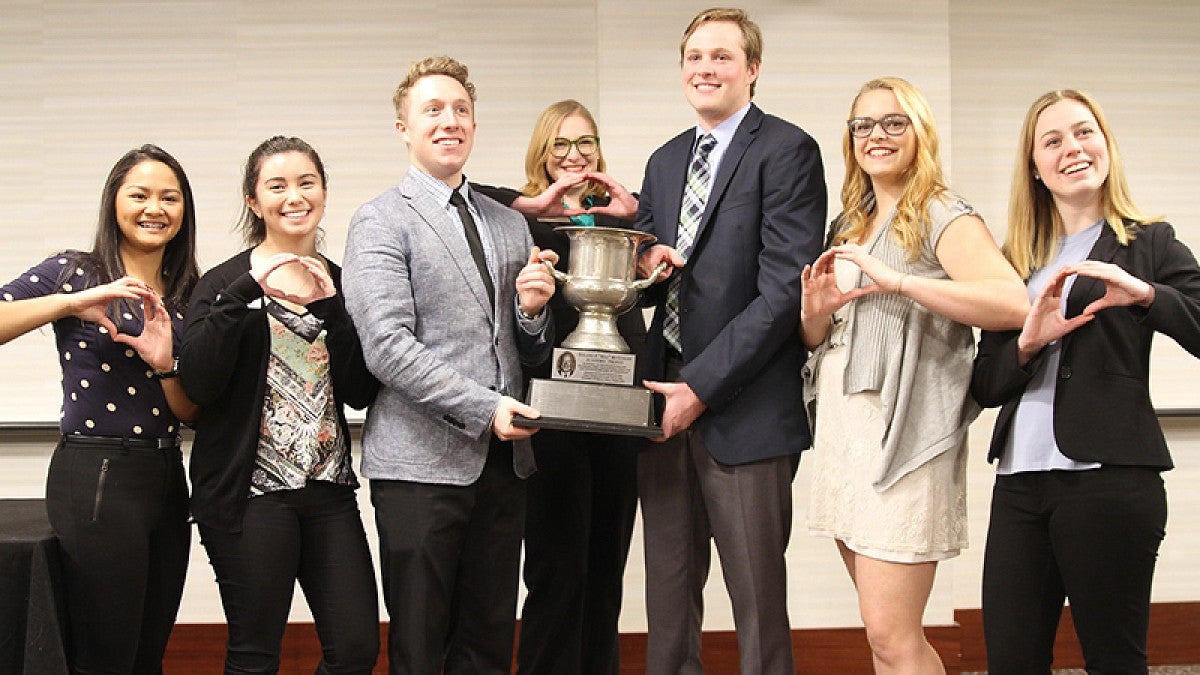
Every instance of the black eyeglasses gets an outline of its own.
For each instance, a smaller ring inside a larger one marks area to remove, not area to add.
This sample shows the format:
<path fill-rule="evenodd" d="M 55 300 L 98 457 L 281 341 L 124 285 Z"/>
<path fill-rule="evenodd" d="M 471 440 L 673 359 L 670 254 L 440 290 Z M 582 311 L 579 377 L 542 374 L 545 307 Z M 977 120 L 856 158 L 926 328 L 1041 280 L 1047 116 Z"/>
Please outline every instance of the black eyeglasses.
<path fill-rule="evenodd" d="M 570 153 L 572 146 L 576 148 L 582 156 L 589 157 L 595 154 L 599 146 L 599 138 L 595 135 L 584 135 L 573 140 L 560 137 L 553 139 L 550 150 L 552 156 L 559 159 L 567 157 Z"/>
<path fill-rule="evenodd" d="M 905 133 L 911 122 L 910 118 L 903 114 L 888 114 L 877 120 L 870 117 L 856 117 L 846 121 L 851 135 L 856 138 L 865 138 L 870 136 L 875 126 L 879 125 L 885 134 L 892 136 L 899 136 Z"/>

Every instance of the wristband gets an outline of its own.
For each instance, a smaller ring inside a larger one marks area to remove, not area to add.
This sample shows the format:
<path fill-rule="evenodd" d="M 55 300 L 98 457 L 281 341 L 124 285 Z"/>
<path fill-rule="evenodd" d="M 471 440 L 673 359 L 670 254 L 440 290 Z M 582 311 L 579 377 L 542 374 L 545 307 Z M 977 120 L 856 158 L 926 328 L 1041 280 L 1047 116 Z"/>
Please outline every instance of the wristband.
<path fill-rule="evenodd" d="M 165 379 L 177 378 L 179 374 L 178 368 L 179 364 L 179 357 L 173 357 L 171 369 L 167 371 L 154 370 L 153 374 L 155 378 L 160 380 Z"/>

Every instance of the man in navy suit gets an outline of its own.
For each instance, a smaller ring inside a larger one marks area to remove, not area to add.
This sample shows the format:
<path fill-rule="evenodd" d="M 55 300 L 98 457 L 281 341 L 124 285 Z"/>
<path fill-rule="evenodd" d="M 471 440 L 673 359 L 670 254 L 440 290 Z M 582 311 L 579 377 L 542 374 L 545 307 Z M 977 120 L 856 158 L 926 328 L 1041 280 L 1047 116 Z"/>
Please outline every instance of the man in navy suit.
<path fill-rule="evenodd" d="M 697 124 L 657 149 L 647 164 L 636 227 L 656 235 L 660 241 L 638 259 L 642 276 L 665 260 L 672 272 L 646 295 L 657 306 L 647 345 L 646 386 L 665 396 L 662 424 L 667 440 L 639 454 L 638 478 L 646 541 L 648 638 L 647 673 L 699 673 L 702 590 L 709 571 L 710 539 L 716 542 L 733 608 L 743 675 L 793 672 L 784 554 L 792 525 L 791 484 L 801 452 L 811 444 L 803 409 L 800 372 L 806 353 L 797 334 L 802 268 L 820 254 L 826 211 L 826 189 L 818 146 L 806 132 L 750 103 L 761 64 L 762 34 L 742 9 L 711 9 L 697 15 L 686 29 L 681 47 L 682 82 L 686 98 L 697 114 Z"/>

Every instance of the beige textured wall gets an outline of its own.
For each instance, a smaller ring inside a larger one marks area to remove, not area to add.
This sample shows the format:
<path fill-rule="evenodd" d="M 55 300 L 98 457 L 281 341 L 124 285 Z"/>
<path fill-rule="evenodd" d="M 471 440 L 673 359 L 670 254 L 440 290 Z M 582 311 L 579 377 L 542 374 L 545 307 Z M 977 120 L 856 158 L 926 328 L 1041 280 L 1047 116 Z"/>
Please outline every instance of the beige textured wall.
<path fill-rule="evenodd" d="M 479 91 L 477 144 L 467 171 L 472 179 L 503 184 L 519 183 L 525 143 L 537 113 L 555 99 L 577 97 L 597 114 L 611 173 L 631 187 L 639 186 L 645 159 L 653 149 L 693 121 L 678 82 L 678 41 L 684 25 L 705 2 L 623 0 L 444 2 L 437 9 L 411 0 L 342 2 L 302 0 L 281 5 L 241 0 L 159 3 L 8 0 L 0 5 L 0 227 L 0 276 L 6 281 L 54 250 L 89 245 L 101 183 L 112 162 L 131 146 L 152 140 L 177 155 L 189 173 L 198 200 L 201 266 L 209 267 L 239 250 L 231 228 L 237 213 L 240 165 L 255 143 L 276 132 L 303 136 L 319 148 L 331 174 L 326 242 L 330 257 L 341 258 L 346 224 L 355 208 L 396 180 L 405 165 L 404 149 L 391 128 L 390 92 L 409 62 L 427 54 L 451 54 L 470 66 Z M 1192 186 L 1200 141 L 1193 122 L 1200 71 L 1200 2 L 1161 0 L 1143 2 L 911 1 L 760 0 L 743 3 L 764 29 L 766 49 L 757 103 L 809 130 L 822 145 L 833 211 L 843 171 L 839 142 L 850 99 L 862 81 L 884 73 L 905 76 L 923 89 L 933 104 L 954 186 L 977 205 L 998 237 L 1002 236 L 1014 143 L 1023 110 L 1035 96 L 1052 87 L 1075 86 L 1091 90 L 1106 107 L 1121 142 L 1136 198 L 1149 211 L 1167 214 L 1187 241 L 1200 246 Z M 1200 600 L 1200 574 L 1192 565 L 1200 548 L 1200 421 L 1174 420 L 1165 425 L 1180 469 L 1167 475 L 1172 514 L 1155 589 L 1156 601 Z M 796 526 L 790 553 L 790 606 L 795 627 L 857 625 L 853 594 L 830 541 L 809 538 L 803 527 L 808 480 L 803 463 L 796 484 Z M 57 418 L 58 374 L 48 329 L 0 348 L 0 420 L 51 420 Z M 971 549 L 941 569 L 927 616 L 928 623 L 949 623 L 954 607 L 978 607 L 979 567 L 992 474 L 981 458 L 992 420 L 987 414 L 974 427 L 970 467 Z M 44 435 L 0 435 L 0 496 L 39 496 L 51 443 Z M 1154 384 L 1159 405 L 1197 406 L 1195 362 L 1164 349 Z M 197 543 L 180 620 L 187 623 L 223 620 L 207 559 Z M 623 630 L 645 630 L 639 537 L 628 570 Z M 709 629 L 733 626 L 718 570 L 714 568 L 707 594 Z M 361 500 L 369 530 L 374 530 L 365 491 Z M 296 602 L 294 620 L 308 618 L 302 602 Z"/>

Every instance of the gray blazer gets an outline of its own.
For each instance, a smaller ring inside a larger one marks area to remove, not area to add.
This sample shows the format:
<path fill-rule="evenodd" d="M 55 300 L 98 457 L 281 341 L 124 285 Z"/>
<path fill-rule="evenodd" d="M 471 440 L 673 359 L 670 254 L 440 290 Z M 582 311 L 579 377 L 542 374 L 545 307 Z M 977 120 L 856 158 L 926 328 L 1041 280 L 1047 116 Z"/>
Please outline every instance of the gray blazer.
<path fill-rule="evenodd" d="M 456 485 L 471 485 L 481 474 L 489 447 L 492 417 L 502 394 L 522 399 L 521 363 L 539 364 L 551 351 L 553 335 L 549 321 L 538 334 L 528 332 L 516 318 L 515 281 L 533 245 L 523 216 L 474 191 L 471 196 L 493 245 L 498 313 L 488 306 L 487 294 L 459 225 L 410 172 L 398 184 L 362 206 L 351 218 L 342 277 L 346 306 L 359 333 L 367 366 L 383 385 L 368 413 L 363 433 L 362 475 L 367 478 Z M 514 471 L 524 478 L 536 469 L 528 440 L 514 443 Z"/>

